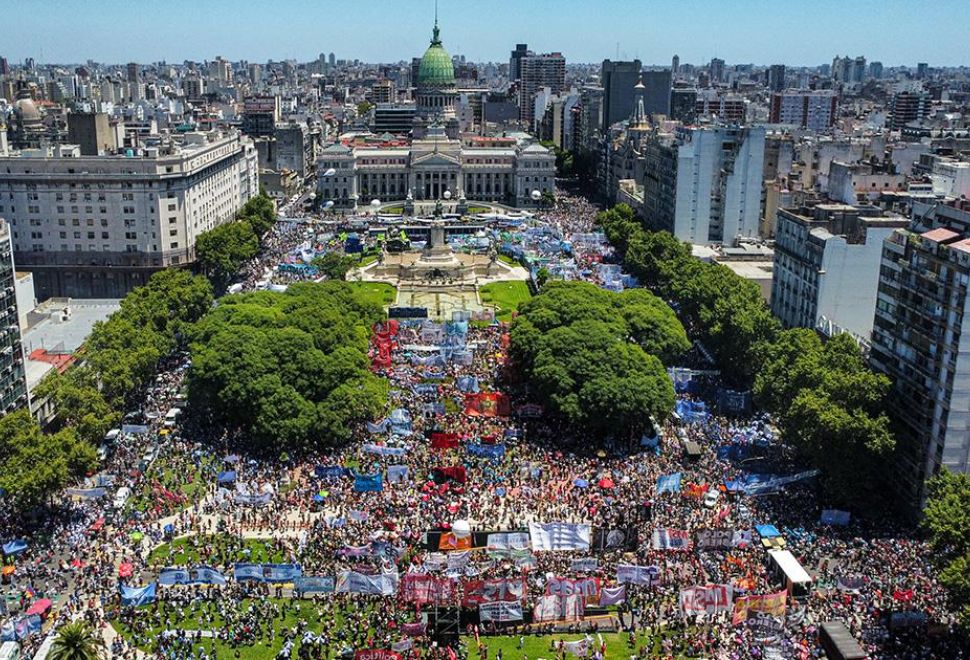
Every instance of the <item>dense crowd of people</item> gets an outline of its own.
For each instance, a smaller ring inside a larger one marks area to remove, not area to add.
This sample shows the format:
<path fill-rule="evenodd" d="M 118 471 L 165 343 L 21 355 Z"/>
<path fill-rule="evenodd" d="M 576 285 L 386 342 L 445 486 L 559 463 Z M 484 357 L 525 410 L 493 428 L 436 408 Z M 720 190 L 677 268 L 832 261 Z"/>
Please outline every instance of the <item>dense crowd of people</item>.
<path fill-rule="evenodd" d="M 548 636 L 550 656 L 577 652 L 568 642 L 614 631 L 629 636 L 628 657 L 820 658 L 819 625 L 828 620 L 842 621 L 873 658 L 961 658 L 966 654 L 943 592 L 935 580 L 928 548 L 910 529 L 853 519 L 846 525 L 821 524 L 822 503 L 810 478 L 756 496 L 738 489 L 748 472 L 732 448 L 756 449 L 763 471 L 789 474 L 797 469 L 764 416 L 702 409 L 711 385 L 679 395 L 703 413 L 674 416 L 642 443 L 579 436 L 528 404 L 507 363 L 507 327 L 456 320 L 443 323 L 417 321 L 380 329 L 393 345 L 391 360 L 374 366 L 391 383 L 386 418 L 356 428 L 354 443 L 266 461 L 237 455 L 239 439 L 229 430 L 200 429 L 190 420 L 167 429 L 165 414 L 180 401 L 187 356 L 174 356 L 145 394 L 133 428 L 118 437 L 94 482 L 108 487 L 107 498 L 69 499 L 35 519 L 3 518 L 5 537 L 29 539 L 3 592 L 14 618 L 40 597 L 54 600 L 54 623 L 83 617 L 105 634 L 112 658 L 242 658 L 254 648 L 272 649 L 278 658 L 327 658 L 366 649 L 391 649 L 405 657 L 446 657 L 415 601 L 403 598 L 402 585 L 414 576 L 433 578 L 436 591 L 423 611 L 460 610 L 460 629 L 469 641 L 453 653 L 492 658 L 491 634 Z M 763 542 L 782 543 L 814 577 L 806 595 L 784 594 L 784 614 L 735 620 L 730 602 L 707 614 L 684 613 L 680 591 L 696 586 L 727 585 L 734 599 L 788 590 L 772 566 Z M 486 534 L 527 532 L 530 523 L 587 523 L 592 530 L 588 549 L 487 548 Z M 122 605 L 118 587 L 156 584 L 161 569 L 172 565 L 205 566 L 226 577 L 225 584 L 160 586 L 148 605 Z M 335 578 L 332 587 L 304 594 L 295 584 L 233 580 L 236 564 L 259 561 L 299 565 L 304 576 Z M 532 609 L 562 579 L 596 584 L 582 615 L 532 623 Z M 594 205 L 561 193 L 555 207 L 537 216 L 564 240 L 593 231 Z M 273 231 L 259 260 L 248 266 L 243 288 L 248 290 L 306 238 L 306 227 L 288 224 Z M 474 603 L 488 602 L 480 583 L 526 585 L 502 599 L 522 605 L 522 616 L 506 622 L 481 621 Z M 338 579 L 350 573 L 393 583 L 391 594 L 345 593 Z M 605 590 L 618 595 L 620 566 L 655 567 L 648 580 L 629 582 L 608 608 L 599 604 Z M 114 508 L 110 492 L 125 484 L 136 493 L 129 504 Z M 681 485 L 658 492 L 658 480 L 677 474 Z M 701 544 L 699 533 L 729 532 L 715 544 Z M 362 489 L 358 477 L 380 474 L 380 486 Z M 763 523 L 776 527 L 779 537 L 753 531 Z M 656 543 L 658 531 L 684 543 Z M 43 636 L 23 640 L 27 656 Z M 581 652 L 593 656 L 605 650 L 594 642 Z M 256 501 L 238 493 L 266 494 Z"/>

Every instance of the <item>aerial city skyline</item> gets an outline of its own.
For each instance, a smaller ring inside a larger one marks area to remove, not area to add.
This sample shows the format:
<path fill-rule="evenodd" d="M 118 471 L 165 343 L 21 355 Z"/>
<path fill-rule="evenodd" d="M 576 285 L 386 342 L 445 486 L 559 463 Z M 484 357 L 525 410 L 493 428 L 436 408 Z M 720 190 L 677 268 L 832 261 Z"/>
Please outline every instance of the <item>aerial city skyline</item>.
<path fill-rule="evenodd" d="M 962 334 L 970 305 L 970 70 L 963 62 L 962 5 L 823 1 L 797 9 L 760 1 L 452 3 L 128 3 L 108 1 L 46 3 L 6 12 L 0 64 L 0 660 L 221 660 L 477 660 L 708 658 L 720 660 L 970 658 L 970 332 Z"/>

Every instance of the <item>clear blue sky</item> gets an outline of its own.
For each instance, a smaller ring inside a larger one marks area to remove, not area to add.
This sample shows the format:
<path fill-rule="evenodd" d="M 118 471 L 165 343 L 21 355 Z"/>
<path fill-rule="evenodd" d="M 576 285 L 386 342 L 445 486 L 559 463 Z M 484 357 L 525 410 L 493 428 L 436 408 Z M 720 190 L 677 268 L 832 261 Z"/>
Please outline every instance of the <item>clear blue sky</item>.
<path fill-rule="evenodd" d="M 969 64 L 966 24 L 970 14 L 969 0 L 810 0 L 799 2 L 756 0 L 514 0 L 438 0 L 442 37 L 448 51 L 476 61 L 506 61 L 515 43 L 524 42 L 538 52 L 561 50 L 569 62 L 597 62 L 605 58 L 639 58 L 646 64 L 666 64 L 676 52 L 683 62 L 702 63 L 717 55 L 730 63 L 820 64 L 838 54 L 861 55 L 889 66 L 927 61 L 932 65 Z M 341 58 L 388 62 L 419 56 L 427 45 L 433 21 L 434 0 L 0 0 L 3 29 L 0 54 L 17 63 L 30 56 L 43 63 L 97 61 L 112 63 L 199 60 L 221 55 L 231 60 L 311 59 L 321 52 L 334 52 Z"/>

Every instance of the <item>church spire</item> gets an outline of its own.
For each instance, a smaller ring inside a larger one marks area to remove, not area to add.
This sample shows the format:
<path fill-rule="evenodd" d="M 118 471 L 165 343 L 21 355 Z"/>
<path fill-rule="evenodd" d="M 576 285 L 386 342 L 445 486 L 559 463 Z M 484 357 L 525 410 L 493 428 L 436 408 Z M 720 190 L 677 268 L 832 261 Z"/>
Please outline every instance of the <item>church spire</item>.
<path fill-rule="evenodd" d="M 434 23 L 432 44 L 441 44 L 440 37 L 440 31 L 438 25 L 438 4 L 437 0 L 435 0 L 435 19 Z"/>
<path fill-rule="evenodd" d="M 630 123 L 632 127 L 643 127 L 647 125 L 648 121 L 644 106 L 643 97 L 645 90 L 641 75 L 634 89 L 635 102 L 633 114 Z"/>

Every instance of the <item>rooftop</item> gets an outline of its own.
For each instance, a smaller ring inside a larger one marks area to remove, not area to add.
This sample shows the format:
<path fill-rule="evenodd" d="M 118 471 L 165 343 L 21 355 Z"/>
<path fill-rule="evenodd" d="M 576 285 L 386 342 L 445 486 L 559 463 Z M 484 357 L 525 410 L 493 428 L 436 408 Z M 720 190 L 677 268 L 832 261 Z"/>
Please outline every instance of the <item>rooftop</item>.
<path fill-rule="evenodd" d="M 23 342 L 24 350 L 28 355 L 37 349 L 44 349 L 50 353 L 69 354 L 77 350 L 88 337 L 95 323 L 104 320 L 120 308 L 120 301 L 115 299 L 50 299 L 40 305 L 28 315 L 29 326 L 23 334 Z M 70 310 L 65 321 L 59 312 L 66 308 Z"/>

